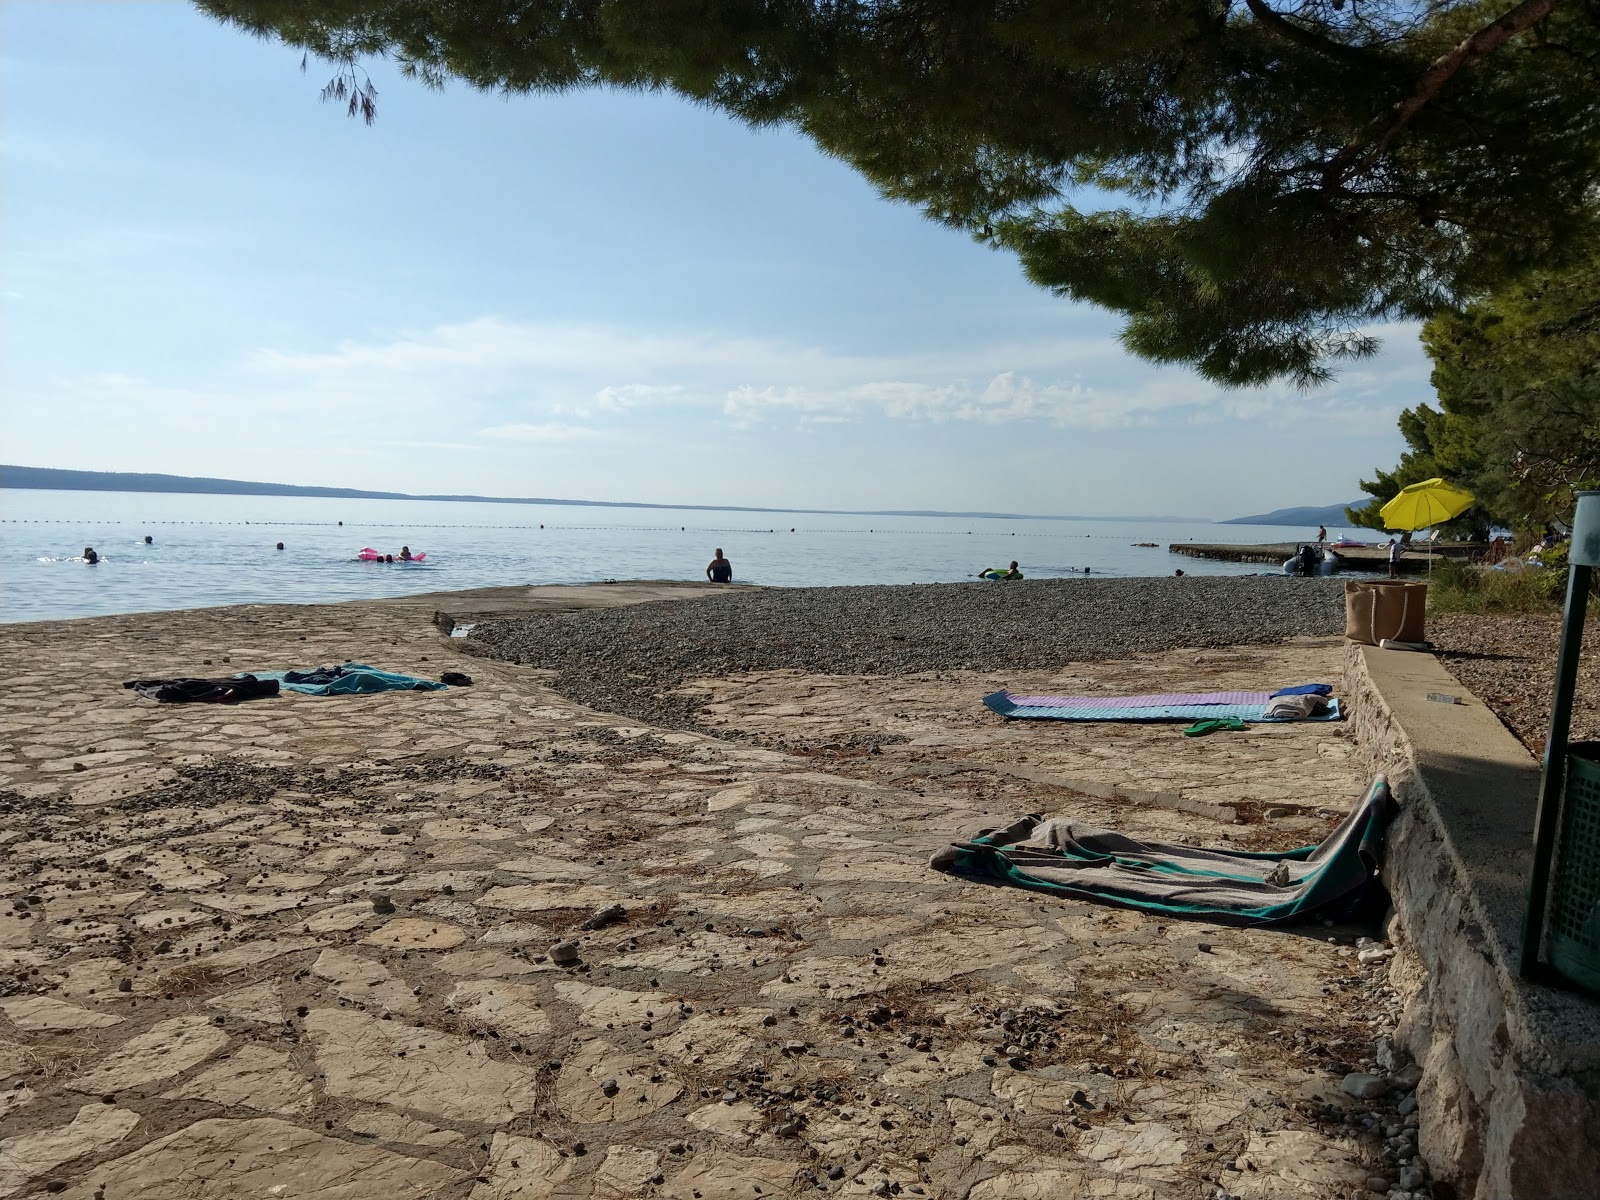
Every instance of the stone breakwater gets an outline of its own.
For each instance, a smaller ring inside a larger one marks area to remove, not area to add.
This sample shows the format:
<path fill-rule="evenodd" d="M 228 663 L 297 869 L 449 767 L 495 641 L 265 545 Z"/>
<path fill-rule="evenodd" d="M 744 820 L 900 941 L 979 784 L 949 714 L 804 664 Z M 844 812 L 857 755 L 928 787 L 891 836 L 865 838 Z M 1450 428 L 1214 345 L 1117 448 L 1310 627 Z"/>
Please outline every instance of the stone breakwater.
<path fill-rule="evenodd" d="M 693 679 L 780 669 L 822 674 L 895 676 L 952 670 L 1045 669 L 1065 662 L 1125 659 L 1142 653 L 1278 643 L 1293 637 L 1339 635 L 1344 627 L 1342 582 L 1263 577 L 1157 578 L 741 590 L 704 599 L 575 612 L 478 625 L 468 647 L 488 657 L 555 670 L 557 691 L 596 708 L 675 728 L 691 727 L 701 699 L 671 690 Z"/>

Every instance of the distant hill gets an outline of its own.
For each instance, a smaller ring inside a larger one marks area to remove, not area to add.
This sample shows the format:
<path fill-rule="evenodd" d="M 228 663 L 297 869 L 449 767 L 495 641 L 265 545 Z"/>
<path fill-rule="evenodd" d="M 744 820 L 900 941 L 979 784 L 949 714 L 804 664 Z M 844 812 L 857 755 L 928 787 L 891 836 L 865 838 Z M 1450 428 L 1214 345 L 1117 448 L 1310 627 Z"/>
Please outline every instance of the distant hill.
<path fill-rule="evenodd" d="M 330 487 L 307 486 L 146 473 L 81 471 L 0 464 L 0 487 L 22 489 L 281 496 L 582 506 L 610 508 L 645 508 L 686 511 L 805 513 L 840 515 L 957 517 L 1071 521 L 1132 519 L 1175 522 L 1195 520 L 1182 517 L 1100 517 L 1052 516 L 999 512 L 953 512 L 930 510 L 843 510 L 716 505 L 661 504 L 642 501 L 606 501 L 471 495 L 424 495 Z"/>
<path fill-rule="evenodd" d="M 1371 502 L 1371 498 L 1364 498 L 1347 503 L 1323 507 L 1298 507 L 1275 510 L 1269 513 L 1242 517 L 1219 522 L 1223 524 L 1239 524 L 1305 526 L 1314 528 L 1319 525 L 1347 527 L 1345 508 L 1361 509 Z"/>

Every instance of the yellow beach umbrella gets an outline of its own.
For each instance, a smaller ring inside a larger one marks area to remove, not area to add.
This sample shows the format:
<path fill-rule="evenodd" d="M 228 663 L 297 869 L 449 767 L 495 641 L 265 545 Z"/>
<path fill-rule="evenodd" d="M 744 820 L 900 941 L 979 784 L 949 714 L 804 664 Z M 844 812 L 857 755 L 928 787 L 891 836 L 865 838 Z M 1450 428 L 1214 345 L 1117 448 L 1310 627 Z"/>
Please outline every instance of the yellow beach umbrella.
<path fill-rule="evenodd" d="M 1457 517 L 1474 503 L 1474 497 L 1469 493 L 1437 477 L 1407 486 L 1380 509 L 1386 530 L 1414 531 L 1443 523 Z"/>

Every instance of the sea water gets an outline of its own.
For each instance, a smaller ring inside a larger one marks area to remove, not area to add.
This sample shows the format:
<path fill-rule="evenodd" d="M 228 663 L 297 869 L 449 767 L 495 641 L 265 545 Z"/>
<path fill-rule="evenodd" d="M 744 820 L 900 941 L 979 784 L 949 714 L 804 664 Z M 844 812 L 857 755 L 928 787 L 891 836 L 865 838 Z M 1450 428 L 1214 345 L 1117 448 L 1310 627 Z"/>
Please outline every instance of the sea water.
<path fill-rule="evenodd" d="M 1313 529 L 1154 519 L 1044 519 L 864 516 L 754 511 L 715 511 L 459 502 L 0 489 L 0 620 L 14 622 L 246 603 L 316 603 L 505 585 L 582 583 L 626 579 L 704 580 L 705 567 L 720 546 L 734 566 L 736 582 L 785 586 L 971 581 L 981 569 L 1017 561 L 1025 577 L 1207 575 L 1273 572 L 1270 566 L 1195 559 L 1168 552 L 1169 543 L 1284 543 L 1316 536 Z M 363 547 L 398 555 L 403 544 L 428 556 L 422 564 L 365 563 L 356 559 Z M 88 545 L 102 557 L 94 566 L 81 560 Z"/>

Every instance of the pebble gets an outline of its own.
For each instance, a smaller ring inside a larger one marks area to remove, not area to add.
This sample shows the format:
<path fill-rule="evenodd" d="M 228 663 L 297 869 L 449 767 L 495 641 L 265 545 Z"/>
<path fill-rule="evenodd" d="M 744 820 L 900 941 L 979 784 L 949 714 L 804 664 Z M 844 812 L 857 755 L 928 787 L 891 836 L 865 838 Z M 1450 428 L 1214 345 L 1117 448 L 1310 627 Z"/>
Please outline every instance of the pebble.
<path fill-rule="evenodd" d="M 1354 1070 L 1345 1076 L 1341 1084 L 1342 1090 L 1348 1094 L 1359 1099 L 1373 1099 L 1383 1096 L 1389 1089 L 1389 1082 L 1382 1077 Z"/>

